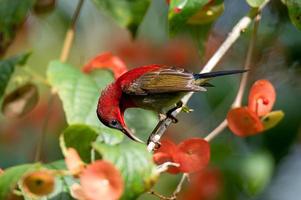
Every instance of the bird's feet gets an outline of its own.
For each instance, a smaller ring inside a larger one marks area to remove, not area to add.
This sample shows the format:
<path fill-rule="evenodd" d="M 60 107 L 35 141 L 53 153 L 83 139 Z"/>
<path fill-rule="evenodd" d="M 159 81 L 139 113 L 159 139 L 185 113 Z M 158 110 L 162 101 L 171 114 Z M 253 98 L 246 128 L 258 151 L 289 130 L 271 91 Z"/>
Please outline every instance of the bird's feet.
<path fill-rule="evenodd" d="M 166 117 L 170 118 L 171 120 L 172 118 L 173 123 L 177 123 L 178 121 L 178 119 L 174 116 L 172 114 L 174 111 L 182 107 L 183 106 L 183 102 L 181 101 L 179 101 L 174 108 L 170 109 L 166 114 Z"/>

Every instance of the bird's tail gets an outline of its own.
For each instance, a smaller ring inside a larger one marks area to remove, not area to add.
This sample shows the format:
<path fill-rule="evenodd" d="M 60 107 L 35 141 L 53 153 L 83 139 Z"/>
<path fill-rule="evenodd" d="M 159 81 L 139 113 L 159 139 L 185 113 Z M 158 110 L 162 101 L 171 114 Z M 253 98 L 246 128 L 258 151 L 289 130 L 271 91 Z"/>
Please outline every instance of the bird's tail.
<path fill-rule="evenodd" d="M 247 72 L 249 70 L 226 70 L 224 71 L 219 71 L 204 73 L 198 74 L 194 74 L 194 77 L 196 80 L 201 79 L 207 79 L 220 76 L 235 74 Z"/>

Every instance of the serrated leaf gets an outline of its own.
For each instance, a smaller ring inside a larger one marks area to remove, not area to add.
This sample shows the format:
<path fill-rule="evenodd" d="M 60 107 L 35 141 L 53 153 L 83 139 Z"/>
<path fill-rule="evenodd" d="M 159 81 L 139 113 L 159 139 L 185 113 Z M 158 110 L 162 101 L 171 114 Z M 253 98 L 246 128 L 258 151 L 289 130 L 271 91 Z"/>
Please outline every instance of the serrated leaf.
<path fill-rule="evenodd" d="M 10 78 L 14 71 L 16 65 L 24 65 L 28 58 L 30 54 L 28 53 L 24 53 L 26 54 L 21 54 L 10 58 L 5 60 L 1 60 L 0 63 L 0 98 L 1 98 L 5 91 L 7 85 L 10 79 Z"/>
<path fill-rule="evenodd" d="M 6 199 L 6 197 L 10 194 L 17 184 L 18 181 L 22 178 L 24 174 L 34 170 L 40 165 L 36 164 L 22 164 L 24 165 L 20 165 L 16 166 L 6 169 L 2 175 L 0 177 L 0 199 Z"/>
<path fill-rule="evenodd" d="M 1 0 L 0 3 L 0 55 L 3 54 L 6 49 L 14 38 L 15 37 L 17 28 L 21 25 L 24 21 L 28 12 L 32 7 L 34 3 L 35 0 Z"/>
<path fill-rule="evenodd" d="M 99 130 L 95 131 L 101 134 L 102 138 L 105 143 L 115 144 L 120 142 L 122 138 L 121 132 L 104 126 L 97 117 L 96 112 L 97 105 L 101 90 L 105 88 L 107 84 L 113 80 L 113 76 L 105 70 L 94 70 L 98 72 L 90 75 L 83 74 L 81 71 L 70 65 L 62 63 L 58 61 L 54 61 L 49 64 L 47 74 L 47 78 L 54 89 L 58 91 L 59 96 L 63 103 L 63 107 L 66 115 L 67 121 L 69 125 L 78 124 L 88 125 Z M 139 135 L 147 135 L 155 125 L 156 120 L 156 116 L 152 113 L 145 111 L 134 111 L 126 114 L 126 118 L 133 122 L 143 119 L 145 121 L 151 123 L 131 123 L 131 128 L 134 128 Z"/>
<path fill-rule="evenodd" d="M 201 9 L 210 1 L 208 0 L 171 0 L 170 3 L 168 19 L 169 19 L 169 28 L 170 32 L 172 35 L 176 33 L 183 28 L 183 26 L 187 23 L 188 19 L 198 12 Z"/>
<path fill-rule="evenodd" d="M 86 125 L 77 124 L 69 126 L 63 132 L 64 143 L 67 148 L 71 147 L 77 150 L 82 160 L 86 162 L 90 162 L 92 145 L 91 147 L 91 145 L 96 139 L 98 135 L 92 128 Z"/>
<path fill-rule="evenodd" d="M 272 128 L 278 124 L 283 118 L 284 116 L 284 112 L 280 110 L 276 111 L 273 111 L 269 113 L 262 117 L 261 121 L 262 121 L 264 128 L 264 130 L 267 130 Z"/>
<path fill-rule="evenodd" d="M 153 162 L 151 153 L 148 152 L 145 145 L 136 143 L 123 143 L 116 145 L 112 146 L 97 142 L 93 144 L 93 148 L 101 155 L 103 159 L 112 162 L 121 172 L 124 180 L 125 186 L 125 192 L 122 198 L 124 200 L 129 200 L 136 199 L 140 195 L 149 189 L 153 185 L 156 180 L 158 175 L 155 170 L 155 166 Z"/>
<path fill-rule="evenodd" d="M 259 6 L 263 4 L 265 0 L 246 0 L 248 4 L 252 7 L 256 8 L 257 7 L 261 7 Z"/>
<path fill-rule="evenodd" d="M 99 8 L 104 11 L 107 15 L 111 16 L 118 24 L 129 29 L 133 35 L 135 35 L 137 30 L 138 26 L 142 20 L 150 3 L 150 0 L 120 0 L 116 1 L 108 0 L 94 0 L 94 1 L 98 8 Z"/>
<path fill-rule="evenodd" d="M 76 124 L 84 124 L 93 126 L 98 127 L 104 127 L 97 117 L 96 112 L 97 105 L 101 90 L 99 89 L 100 87 L 93 79 L 79 70 L 72 66 L 58 61 L 52 61 L 48 67 L 47 76 L 48 79 L 53 88 L 58 91 L 59 96 L 63 103 L 63 107 L 66 115 L 67 121 L 69 125 Z"/>
<path fill-rule="evenodd" d="M 301 1 L 299 0 L 285 0 L 284 2 L 288 8 L 289 16 L 293 24 L 300 30 L 301 30 Z"/>

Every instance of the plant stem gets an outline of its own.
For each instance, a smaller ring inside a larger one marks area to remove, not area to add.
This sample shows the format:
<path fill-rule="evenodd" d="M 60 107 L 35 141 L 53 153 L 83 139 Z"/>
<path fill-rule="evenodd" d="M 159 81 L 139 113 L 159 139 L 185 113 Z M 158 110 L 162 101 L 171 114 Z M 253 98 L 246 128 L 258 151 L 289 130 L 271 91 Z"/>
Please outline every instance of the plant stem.
<path fill-rule="evenodd" d="M 36 162 L 41 160 L 42 148 L 43 145 L 45 140 L 47 128 L 51 112 L 52 109 L 51 108 L 53 104 L 54 98 L 53 94 L 52 96 L 51 94 L 48 100 L 47 110 L 46 112 L 44 121 L 42 126 L 42 130 L 39 138 L 38 141 L 36 149 L 35 160 Z"/>
<path fill-rule="evenodd" d="M 210 59 L 201 71 L 200 73 L 204 73 L 212 71 L 213 69 L 216 65 L 230 48 L 236 41 L 239 37 L 241 34 L 241 32 L 247 28 L 255 17 L 256 17 L 267 4 L 270 0 L 266 0 L 260 7 L 256 9 L 252 8 L 247 15 L 242 18 L 233 28 L 226 39 L 215 53 Z M 153 150 L 168 127 L 172 122 L 172 119 L 168 118 L 164 120 L 160 121 L 156 127 L 151 134 L 150 139 L 150 141 L 147 147 L 148 151 L 153 151 Z M 183 105 L 185 106 L 193 94 L 193 92 L 191 92 L 182 98 Z M 181 112 L 181 108 L 175 110 L 172 114 L 174 117 Z"/>
<path fill-rule="evenodd" d="M 68 58 L 70 51 L 71 48 L 73 43 L 75 32 L 75 28 L 76 22 L 79 16 L 84 0 L 79 0 L 79 1 L 77 5 L 76 9 L 72 17 L 72 19 L 69 27 L 66 33 L 66 34 L 63 47 L 61 52 L 60 59 L 63 62 L 65 62 Z"/>
<path fill-rule="evenodd" d="M 183 187 L 183 185 L 185 181 L 188 177 L 188 174 L 186 173 L 185 172 L 182 176 L 182 177 L 176 188 L 176 189 L 173 194 L 174 199 L 176 199 L 178 195 L 181 191 Z"/>
<path fill-rule="evenodd" d="M 66 33 L 65 40 L 62 49 L 60 57 L 61 62 L 65 62 L 68 59 L 70 50 L 71 49 L 75 33 L 75 26 L 79 16 L 84 0 L 79 0 L 78 3 L 71 20 L 70 25 Z M 44 142 L 46 136 L 46 132 L 50 114 L 51 108 L 53 103 L 54 95 L 57 92 L 54 90 L 52 90 L 48 101 L 47 111 L 45 119 L 43 124 L 42 131 L 42 132 L 38 141 L 36 150 L 35 161 L 40 161 L 41 157 L 41 153 Z"/>
<path fill-rule="evenodd" d="M 253 31 L 251 36 L 250 45 L 249 45 L 246 59 L 244 67 L 247 70 L 251 68 L 252 64 L 252 60 L 255 47 L 258 29 L 260 19 L 261 17 L 259 12 L 255 19 Z M 242 76 L 238 92 L 234 101 L 231 107 L 231 108 L 240 107 L 242 102 L 242 99 L 244 94 L 248 79 L 249 73 L 244 73 Z M 205 140 L 209 142 L 210 141 L 220 134 L 228 125 L 227 121 L 225 118 L 214 130 L 205 137 Z"/>

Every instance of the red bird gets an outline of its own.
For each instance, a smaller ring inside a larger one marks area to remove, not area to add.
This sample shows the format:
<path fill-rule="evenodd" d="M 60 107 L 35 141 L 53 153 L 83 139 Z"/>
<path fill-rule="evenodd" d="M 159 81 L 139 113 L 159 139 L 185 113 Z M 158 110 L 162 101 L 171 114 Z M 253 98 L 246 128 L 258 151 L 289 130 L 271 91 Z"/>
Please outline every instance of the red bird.
<path fill-rule="evenodd" d="M 124 120 L 124 113 L 127 108 L 136 107 L 155 111 L 160 114 L 164 114 L 177 104 L 187 92 L 191 92 L 206 91 L 205 86 L 211 86 L 207 82 L 208 79 L 213 77 L 239 73 L 245 72 L 245 70 L 237 70 L 221 71 L 198 74 L 191 73 L 184 70 L 185 69 L 155 65 L 149 65 L 130 70 L 119 77 L 116 81 L 109 85 L 102 92 L 98 102 L 97 113 L 99 120 L 105 125 L 112 128 L 120 130 L 130 138 L 135 141 L 142 142 L 127 127 Z"/>

